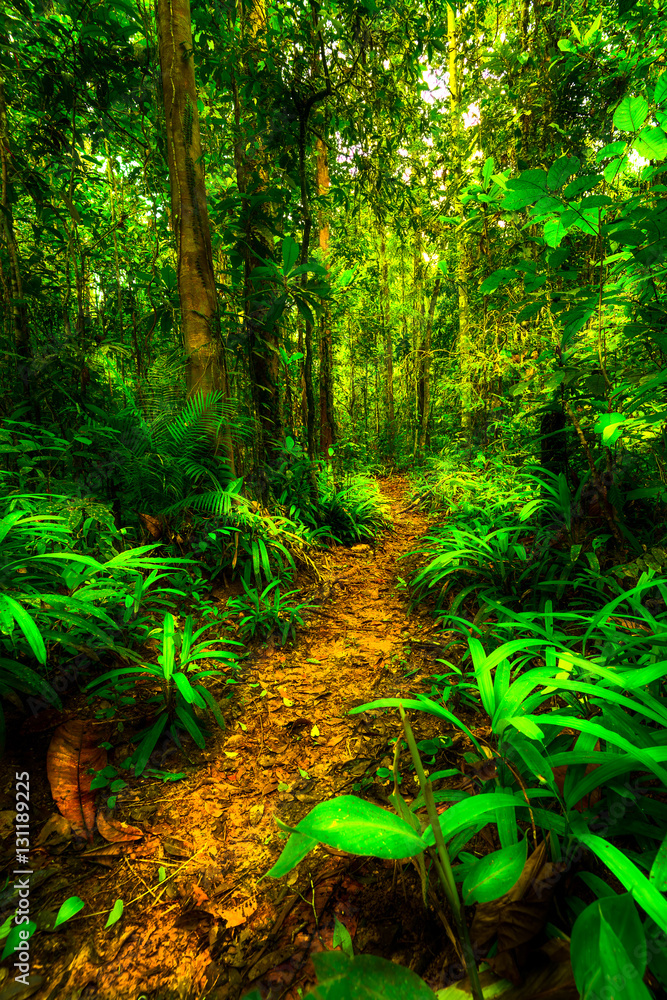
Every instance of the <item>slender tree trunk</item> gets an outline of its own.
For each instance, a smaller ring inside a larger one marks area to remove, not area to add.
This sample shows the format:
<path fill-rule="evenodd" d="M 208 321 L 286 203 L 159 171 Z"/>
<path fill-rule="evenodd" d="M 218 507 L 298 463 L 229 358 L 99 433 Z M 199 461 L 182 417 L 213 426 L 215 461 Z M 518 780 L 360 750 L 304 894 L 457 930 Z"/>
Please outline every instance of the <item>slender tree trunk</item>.
<path fill-rule="evenodd" d="M 422 340 L 424 333 L 424 304 L 422 292 L 424 263 L 422 257 L 422 239 L 421 232 L 417 229 L 415 233 L 415 239 L 413 261 L 413 348 L 412 353 L 413 359 L 415 400 L 414 405 L 414 453 L 418 454 L 419 432 L 421 424 L 423 408 L 423 389 L 422 366 L 423 361 Z"/>
<path fill-rule="evenodd" d="M 320 334 L 320 450 L 326 456 L 330 446 L 334 444 L 336 439 L 333 396 L 333 362 L 331 316 L 330 306 L 327 300 L 322 311 Z M 330 181 L 328 163 L 328 150 L 324 142 L 318 137 L 316 149 L 316 173 L 317 193 L 320 198 L 328 196 Z M 329 270 L 329 247 L 330 231 L 326 211 L 321 209 L 319 221 L 319 243 L 328 274 Z"/>
<path fill-rule="evenodd" d="M 388 447 L 388 452 L 391 457 L 394 453 L 395 447 L 395 423 L 393 377 L 393 343 L 388 276 L 388 263 L 384 228 L 379 226 L 380 248 L 380 293 L 381 307 L 380 312 L 384 335 L 385 355 L 385 373 L 386 377 L 385 390 L 385 415 L 387 427 Z"/>
<path fill-rule="evenodd" d="M 187 358 L 187 378 L 188 396 L 208 394 L 219 388 L 228 400 L 229 393 L 224 366 L 220 364 L 220 324 L 214 275 L 198 114 L 189 0 L 156 0 L 161 71 L 171 198 L 171 221 L 176 240 L 178 284 L 184 345 Z M 221 443 L 234 476 L 234 460 L 229 429 L 225 428 L 215 446 Z"/>
<path fill-rule="evenodd" d="M 0 224 L 9 263 L 9 272 L 11 299 L 10 311 L 12 318 L 17 373 L 22 386 L 25 399 L 31 404 L 34 419 L 38 423 L 39 415 L 34 398 L 33 386 L 31 382 L 31 364 L 32 354 L 27 309 L 23 294 L 23 286 L 18 247 L 15 234 L 10 199 L 10 173 L 9 164 L 10 146 L 8 132 L 6 103 L 4 87 L 0 79 L 0 164 L 1 172 L 0 213 L 2 217 Z"/>
<path fill-rule="evenodd" d="M 427 441 L 430 410 L 431 387 L 430 382 L 432 331 L 436 306 L 441 284 L 441 277 L 437 276 L 430 300 L 427 320 L 422 343 L 420 373 L 421 386 L 419 395 L 421 403 L 420 424 L 419 432 L 418 449 L 420 456 L 424 453 Z"/>
<path fill-rule="evenodd" d="M 467 286 L 468 280 L 466 246 L 463 231 L 459 228 L 457 238 L 457 278 L 459 323 L 458 342 L 458 350 L 462 375 L 462 428 L 469 445 L 471 444 L 472 428 L 471 344 L 470 313 Z M 455 183 L 455 213 L 462 218 L 464 209 L 461 200 L 462 170 L 462 130 L 461 126 L 462 94 L 459 66 L 455 12 L 453 7 L 448 4 L 447 12 L 450 103 L 452 130 Z"/>
<path fill-rule="evenodd" d="M 270 223 L 273 207 L 267 203 L 253 203 L 253 198 L 267 187 L 268 175 L 264 153 L 258 135 L 254 107 L 252 64 L 256 64 L 265 48 L 266 18 L 266 0 L 249 0 L 238 4 L 242 23 L 245 58 L 238 77 L 233 80 L 235 127 L 234 155 L 238 188 L 244 198 L 243 205 L 244 233 L 240 248 L 245 260 L 244 332 L 246 337 L 252 400 L 258 423 L 255 444 L 259 464 L 271 464 L 276 459 L 278 444 L 283 435 L 280 403 L 278 333 L 276 327 L 267 330 L 266 319 L 273 293 L 271 284 L 255 277 L 254 270 L 264 266 L 263 259 L 274 259 L 273 238 Z"/>

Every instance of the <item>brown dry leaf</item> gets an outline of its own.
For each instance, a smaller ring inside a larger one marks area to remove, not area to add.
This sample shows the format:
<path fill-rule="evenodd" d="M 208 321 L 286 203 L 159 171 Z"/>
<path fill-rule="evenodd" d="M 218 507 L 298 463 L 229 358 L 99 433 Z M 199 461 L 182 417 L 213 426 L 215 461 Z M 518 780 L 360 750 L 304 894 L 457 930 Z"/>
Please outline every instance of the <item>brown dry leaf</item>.
<path fill-rule="evenodd" d="M 193 884 L 191 887 L 191 895 L 195 906 L 202 907 L 205 902 L 209 901 L 209 897 L 203 889 L 198 884 Z"/>
<path fill-rule="evenodd" d="M 162 841 L 165 852 L 168 856 L 178 858 L 189 858 L 192 853 L 192 845 L 182 839 L 167 835 L 162 837 Z"/>
<path fill-rule="evenodd" d="M 477 946 L 483 946 L 497 934 L 498 944 L 496 957 L 487 961 L 495 972 L 511 980 L 516 985 L 521 981 L 514 950 L 534 938 L 545 924 L 554 884 L 564 866 L 546 861 L 546 842 L 543 841 L 530 856 L 519 879 L 509 892 L 497 899 L 477 906 L 471 930 L 471 938 Z"/>
<path fill-rule="evenodd" d="M 139 513 L 138 516 L 140 520 L 150 535 L 154 539 L 158 539 L 163 535 L 164 526 L 161 520 L 145 513 Z"/>
<path fill-rule="evenodd" d="M 101 812 L 97 815 L 97 827 L 100 834 L 108 841 L 112 843 L 117 843 L 128 842 L 138 840 L 143 838 L 144 832 L 139 828 L 107 816 Z"/>
<path fill-rule="evenodd" d="M 79 856 L 86 860 L 101 864 L 107 867 L 112 867 L 124 852 L 120 844 L 107 844 L 94 848 L 83 853 Z"/>
<path fill-rule="evenodd" d="M 56 846 L 70 841 L 72 837 L 72 823 L 61 814 L 53 813 L 49 818 L 37 836 L 36 841 L 36 845 L 43 845 Z"/>
<path fill-rule="evenodd" d="M 236 927 L 242 925 L 255 911 L 258 905 L 256 897 L 251 897 L 238 905 L 230 909 L 224 910 L 221 913 L 222 918 L 227 922 L 227 928 Z"/>
<path fill-rule="evenodd" d="M 52 795 L 61 812 L 71 823 L 74 831 L 92 841 L 95 818 L 95 792 L 91 791 L 92 771 L 98 771 L 105 767 L 107 760 L 106 751 L 98 745 L 106 737 L 106 728 L 90 720 L 72 719 L 57 728 L 52 738 L 47 755 L 47 773 Z"/>
<path fill-rule="evenodd" d="M 574 982 L 569 955 L 569 943 L 561 939 L 551 939 L 534 954 L 535 960 L 546 959 L 538 967 L 531 970 L 520 985 L 511 986 L 507 989 L 493 994 L 499 1000 L 579 1000 L 580 995 Z M 501 978 L 488 970 L 480 974 L 480 982 L 485 992 L 501 982 Z M 467 978 L 456 983 L 452 997 L 462 998 L 471 994 L 470 984 Z"/>

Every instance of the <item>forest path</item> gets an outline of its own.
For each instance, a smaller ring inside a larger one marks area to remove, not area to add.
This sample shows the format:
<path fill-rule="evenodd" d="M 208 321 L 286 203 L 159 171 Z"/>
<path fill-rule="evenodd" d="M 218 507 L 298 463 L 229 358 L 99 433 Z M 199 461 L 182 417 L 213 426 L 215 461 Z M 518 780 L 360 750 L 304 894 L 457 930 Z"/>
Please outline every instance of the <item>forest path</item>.
<path fill-rule="evenodd" d="M 264 997 L 296 1000 L 314 982 L 311 952 L 331 948 L 335 915 L 344 920 L 357 950 L 383 953 L 413 967 L 424 934 L 418 882 L 407 895 L 402 875 L 399 918 L 392 888 L 393 864 L 316 850 L 295 871 L 279 881 L 263 878 L 284 847 L 273 816 L 293 826 L 319 802 L 355 790 L 384 799 L 376 768 L 391 765 L 391 739 L 400 733 L 396 713 L 349 716 L 352 707 L 382 696 L 406 696 L 415 689 L 423 659 L 418 643 L 426 644 L 436 625 L 427 614 L 408 610 L 407 595 L 396 588 L 397 577 L 410 575 L 399 560 L 430 527 L 426 515 L 408 509 L 408 482 L 396 476 L 379 483 L 391 510 L 395 530 L 381 535 L 374 550 L 368 545 L 333 549 L 320 563 L 319 606 L 292 648 L 270 643 L 255 652 L 227 717 L 227 729 L 209 742 L 203 755 L 206 761 L 176 785 L 140 785 L 123 797 L 120 818 L 144 828 L 143 842 L 124 846 L 127 866 L 91 880 L 79 893 L 99 913 L 123 897 L 126 908 L 122 922 L 107 931 L 100 916 L 73 960 L 69 955 L 70 981 L 60 980 L 57 997 L 75 1000 L 145 997 L 149 1000 L 237 1000 L 255 985 Z M 157 885 L 158 865 L 167 869 L 167 882 Z M 424 673 L 434 673 L 438 666 L 431 660 Z"/>

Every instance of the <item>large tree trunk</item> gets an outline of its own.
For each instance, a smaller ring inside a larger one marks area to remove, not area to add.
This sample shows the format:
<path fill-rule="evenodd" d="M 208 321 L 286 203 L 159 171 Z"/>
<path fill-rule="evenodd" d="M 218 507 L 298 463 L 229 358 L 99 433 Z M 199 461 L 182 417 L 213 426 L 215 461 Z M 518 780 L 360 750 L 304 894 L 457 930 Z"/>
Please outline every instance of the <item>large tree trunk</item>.
<path fill-rule="evenodd" d="M 176 240 L 178 284 L 184 345 L 187 358 L 187 378 L 188 396 L 205 395 L 219 388 L 229 397 L 225 368 L 220 362 L 221 351 L 219 317 L 214 275 L 197 103 L 189 0 L 156 0 L 161 71 L 171 198 L 171 221 Z M 234 475 L 233 454 L 229 429 L 224 429 L 221 442 Z"/>
<path fill-rule="evenodd" d="M 240 5 L 245 56 L 240 72 L 233 85 L 235 128 L 234 158 L 239 191 L 244 196 L 242 216 L 245 230 L 239 249 L 245 258 L 244 329 L 247 340 L 249 370 L 253 403 L 257 417 L 256 457 L 260 465 L 271 464 L 278 454 L 277 448 L 283 434 L 280 402 L 278 333 L 276 328 L 266 329 L 266 318 L 270 307 L 273 288 L 270 283 L 255 277 L 255 269 L 266 266 L 263 260 L 274 259 L 273 240 L 268 218 L 274 213 L 272 206 L 260 200 L 253 202 L 253 196 L 257 196 L 267 186 L 268 174 L 266 157 L 258 137 L 252 101 L 252 67 L 260 58 L 265 45 L 266 21 L 266 0 L 252 0 Z"/>
<path fill-rule="evenodd" d="M 320 450 L 326 456 L 329 448 L 336 440 L 333 399 L 333 360 L 330 304 L 326 301 L 322 312 L 320 330 Z M 324 197 L 329 193 L 330 183 L 327 148 L 324 142 L 318 137 L 316 151 L 316 180 L 318 197 Z M 319 221 L 319 243 L 327 270 L 329 273 L 329 245 L 330 233 L 328 220 L 324 210 L 321 210 Z"/>

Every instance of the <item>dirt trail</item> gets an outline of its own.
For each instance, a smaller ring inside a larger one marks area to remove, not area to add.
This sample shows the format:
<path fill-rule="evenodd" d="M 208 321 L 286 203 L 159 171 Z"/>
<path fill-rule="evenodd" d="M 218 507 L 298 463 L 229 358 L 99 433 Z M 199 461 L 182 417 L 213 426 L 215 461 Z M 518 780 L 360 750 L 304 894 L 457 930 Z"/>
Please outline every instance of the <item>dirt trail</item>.
<path fill-rule="evenodd" d="M 209 761 L 176 786 L 145 783 L 119 799 L 119 817 L 145 830 L 143 841 L 122 845 L 122 865 L 88 880 L 75 891 L 89 904 L 85 912 L 105 913 L 71 929 L 86 935 L 67 956 L 56 956 L 44 974 L 49 984 L 38 996 L 52 1000 L 115 1000 L 122 998 L 236 1000 L 254 984 L 267 997 L 293 1000 L 313 982 L 309 954 L 331 946 L 335 913 L 346 923 L 358 951 L 386 952 L 415 967 L 414 950 L 422 936 L 419 913 L 413 918 L 406 900 L 419 898 L 419 887 L 402 888 L 399 904 L 406 908 L 399 919 L 391 890 L 394 865 L 317 850 L 284 880 L 261 879 L 283 847 L 273 816 L 294 825 L 318 802 L 359 787 L 373 795 L 377 767 L 390 765 L 389 739 L 399 734 L 394 714 L 348 716 L 351 707 L 381 696 L 405 695 L 414 690 L 416 677 L 405 679 L 406 669 L 419 670 L 422 664 L 417 647 L 407 654 L 408 640 L 426 642 L 434 627 L 433 618 L 407 612 L 407 597 L 396 588 L 397 576 L 409 575 L 399 559 L 430 526 L 426 515 L 406 509 L 408 483 L 397 477 L 380 482 L 382 493 L 390 503 L 394 526 L 373 548 L 336 549 L 325 557 L 318 609 L 292 649 L 270 645 L 257 652 L 238 695 L 228 727 L 202 756 Z M 126 902 L 125 917 L 105 931 L 106 914 L 119 896 Z M 158 885 L 158 866 L 167 870 L 168 881 Z"/>

